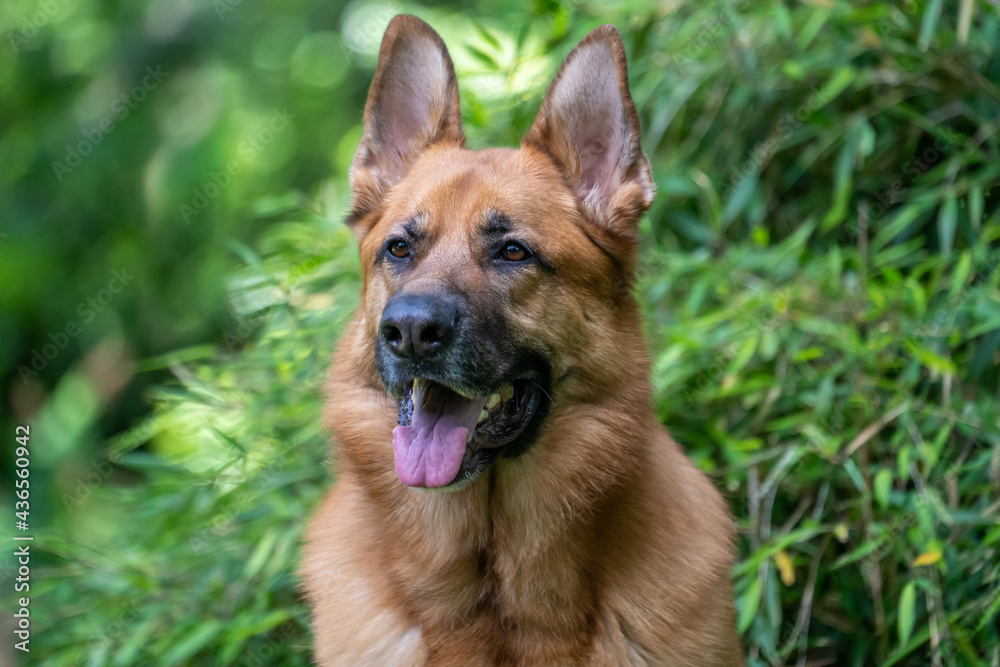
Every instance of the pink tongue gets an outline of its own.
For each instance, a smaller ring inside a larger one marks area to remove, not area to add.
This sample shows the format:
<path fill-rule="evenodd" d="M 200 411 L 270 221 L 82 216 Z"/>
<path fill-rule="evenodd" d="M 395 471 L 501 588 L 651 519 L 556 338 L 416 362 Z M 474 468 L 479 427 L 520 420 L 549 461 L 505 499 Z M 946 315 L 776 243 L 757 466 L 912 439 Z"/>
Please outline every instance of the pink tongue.
<path fill-rule="evenodd" d="M 403 483 L 411 487 L 442 487 L 450 483 L 457 475 L 465 453 L 467 436 L 476 426 L 480 412 L 485 404 L 485 399 L 468 399 L 438 384 L 419 381 L 413 391 L 413 408 L 410 426 L 397 426 L 393 431 L 393 442 L 396 474 Z"/>

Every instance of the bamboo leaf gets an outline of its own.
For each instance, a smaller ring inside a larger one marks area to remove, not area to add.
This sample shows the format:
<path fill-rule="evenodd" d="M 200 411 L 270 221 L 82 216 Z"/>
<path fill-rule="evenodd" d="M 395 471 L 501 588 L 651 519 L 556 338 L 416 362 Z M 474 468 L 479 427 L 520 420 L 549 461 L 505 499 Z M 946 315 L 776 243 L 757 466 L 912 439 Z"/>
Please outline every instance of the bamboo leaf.
<path fill-rule="evenodd" d="M 903 589 L 900 595 L 898 609 L 898 627 L 899 641 L 901 645 L 906 645 L 909 641 L 915 622 L 915 582 L 910 581 Z"/>
<path fill-rule="evenodd" d="M 889 497 L 892 481 L 892 471 L 888 468 L 884 468 L 875 475 L 873 486 L 874 495 L 879 505 L 884 509 L 888 509 L 889 505 Z"/>
<path fill-rule="evenodd" d="M 477 47 L 470 45 L 466 45 L 466 50 L 477 60 L 478 60 L 493 71 L 499 71 L 501 68 L 495 58 Z"/>
<path fill-rule="evenodd" d="M 943 0 L 929 0 L 925 7 L 922 19 L 918 42 L 918 48 L 922 51 L 927 51 L 934 34 L 935 29 L 940 16 Z"/>
<path fill-rule="evenodd" d="M 794 566 L 790 558 L 785 550 L 780 550 L 775 556 L 775 564 L 779 571 L 782 581 L 786 586 L 790 586 L 794 584 L 796 579 Z"/>
<path fill-rule="evenodd" d="M 738 631 L 741 635 L 748 630 L 754 619 L 758 610 L 761 593 L 761 586 L 759 577 L 754 577 L 747 591 L 739 598 L 738 603 L 739 610 L 738 619 Z"/>
<path fill-rule="evenodd" d="M 477 21 L 473 21 L 474 28 L 479 36 L 493 48 L 498 51 L 501 49 L 501 45 L 495 36 L 494 36 L 484 27 Z"/>
<path fill-rule="evenodd" d="M 933 550 L 921 554 L 913 561 L 912 566 L 917 567 L 928 565 L 932 565 L 938 562 L 942 555 L 940 550 Z"/>
<path fill-rule="evenodd" d="M 939 241 L 943 255 L 947 258 L 951 253 L 954 242 L 957 223 L 958 211 L 958 206 L 956 197 L 951 193 L 945 200 L 940 210 L 937 222 Z"/>
<path fill-rule="evenodd" d="M 162 659 L 162 664 L 172 667 L 187 662 L 191 658 L 220 632 L 224 626 L 221 621 L 210 619 L 200 619 L 199 623 L 191 628 L 186 636 L 171 648 Z"/>

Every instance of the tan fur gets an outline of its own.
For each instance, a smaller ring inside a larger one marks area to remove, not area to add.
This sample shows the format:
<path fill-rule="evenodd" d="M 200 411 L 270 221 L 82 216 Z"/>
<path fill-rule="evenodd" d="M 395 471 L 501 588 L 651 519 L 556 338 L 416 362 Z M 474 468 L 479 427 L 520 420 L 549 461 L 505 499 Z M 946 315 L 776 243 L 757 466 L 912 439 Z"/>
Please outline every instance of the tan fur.
<path fill-rule="evenodd" d="M 397 156 L 406 173 L 382 184 L 356 161 L 356 224 L 365 279 L 358 312 L 341 343 L 331 372 L 326 417 L 338 444 L 337 484 L 310 522 L 302 572 L 313 615 L 317 662 L 322 665 L 741 665 L 730 581 L 733 530 L 725 503 L 707 478 L 692 465 L 652 414 L 648 364 L 635 299 L 621 286 L 634 259 L 634 224 L 651 199 L 652 183 L 637 138 L 638 125 L 625 83 L 623 117 L 633 131 L 615 189 L 585 204 L 576 196 L 571 147 L 558 137 L 560 118 L 542 113 L 521 149 L 466 150 L 454 116 L 434 131 L 440 138 L 411 155 Z M 402 290 L 459 282 L 474 298 L 473 308 L 502 310 L 516 333 L 545 350 L 553 366 L 553 402 L 537 441 L 519 458 L 502 459 L 460 492 L 415 490 L 402 485 L 393 471 L 392 435 L 399 406 L 385 392 L 375 368 L 373 350 L 380 314 L 388 297 Z M 520 239 L 544 252 L 555 272 L 526 271 L 499 279 L 482 260 L 475 230 L 489 210 L 499 210 L 516 223 Z M 405 278 L 379 269 L 374 256 L 398 224 L 417 215 L 426 226 L 429 251 Z M 413 17 L 397 17 L 390 25 L 382 52 L 402 33 L 429 37 L 430 28 Z M 616 31 L 605 27 L 587 39 L 606 44 L 624 77 L 624 53 Z M 367 109 L 380 96 L 379 66 Z M 440 108 L 453 108 L 449 99 L 434 102 Z"/>

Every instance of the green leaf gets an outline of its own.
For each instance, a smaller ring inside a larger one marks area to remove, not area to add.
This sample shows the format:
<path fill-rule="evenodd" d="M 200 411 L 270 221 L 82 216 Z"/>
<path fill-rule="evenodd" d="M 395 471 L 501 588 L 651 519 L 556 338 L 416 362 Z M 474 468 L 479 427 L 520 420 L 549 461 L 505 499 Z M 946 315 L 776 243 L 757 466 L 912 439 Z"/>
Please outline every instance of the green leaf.
<path fill-rule="evenodd" d="M 859 122 L 860 134 L 860 140 L 858 148 L 861 157 L 867 157 L 871 156 L 874 150 L 876 138 L 876 132 L 866 118 L 862 118 Z"/>
<path fill-rule="evenodd" d="M 825 7 L 819 7 L 811 5 L 812 12 L 805 24 L 798 31 L 795 45 L 797 53 L 806 53 L 809 46 L 822 29 L 824 25 L 831 15 L 831 10 Z"/>
<path fill-rule="evenodd" d="M 983 217 L 984 195 L 983 189 L 980 184 L 970 185 L 968 196 L 969 216 L 972 227 L 975 231 L 979 231 Z"/>
<path fill-rule="evenodd" d="M 470 45 L 466 45 L 466 48 L 474 58 L 482 63 L 492 70 L 498 72 L 501 68 L 498 62 L 493 57 L 477 47 Z"/>
<path fill-rule="evenodd" d="M 747 206 L 758 187 L 758 174 L 756 170 L 744 179 L 734 188 L 723 192 L 727 198 L 723 209 L 722 218 L 723 228 L 727 228 Z"/>
<path fill-rule="evenodd" d="M 898 630 L 900 645 L 905 646 L 908 642 L 912 633 L 915 621 L 915 601 L 916 591 L 914 582 L 910 581 L 904 588 L 899 597 L 898 618 Z"/>
<path fill-rule="evenodd" d="M 844 469 L 850 479 L 859 492 L 864 496 L 868 496 L 868 490 L 864 480 L 864 478 L 853 459 L 849 458 L 844 461 L 843 466 Z"/>
<path fill-rule="evenodd" d="M 972 259 L 970 251 L 963 251 L 959 257 L 951 276 L 949 287 L 950 291 L 949 299 L 953 301 L 957 301 L 965 289 L 972 267 Z"/>
<path fill-rule="evenodd" d="M 869 243 L 870 253 L 877 253 L 897 236 L 907 229 L 930 208 L 935 204 L 935 199 L 923 198 L 914 201 L 893 213 L 894 217 L 887 225 L 881 226 Z"/>
<path fill-rule="evenodd" d="M 925 7 L 918 40 L 918 48 L 922 51 L 927 51 L 931 41 L 941 12 L 942 4 L 942 0 L 930 0 Z"/>
<path fill-rule="evenodd" d="M 473 21 L 473 25 L 476 31 L 484 41 L 486 41 L 490 46 L 499 51 L 501 49 L 501 45 L 495 36 L 494 36 L 484 27 L 477 21 Z"/>
<path fill-rule="evenodd" d="M 692 179 L 701 189 L 703 196 L 703 200 L 706 207 L 710 225 L 715 232 L 721 232 L 724 228 L 724 223 L 722 215 L 723 208 L 720 198 L 712 181 L 705 173 L 699 170 L 692 171 Z M 729 188 L 728 183 L 725 187 Z"/>
<path fill-rule="evenodd" d="M 752 623 L 757 613 L 761 594 L 760 578 L 755 576 L 746 592 L 738 600 L 739 613 L 738 620 L 738 631 L 741 635 L 747 631 Z"/>
<path fill-rule="evenodd" d="M 900 449 L 896 457 L 896 473 L 900 479 L 906 479 L 910 472 L 910 462 L 913 457 L 913 445 L 904 445 L 902 449 Z"/>
<path fill-rule="evenodd" d="M 946 258 L 950 255 L 953 247 L 957 223 L 957 216 L 958 210 L 957 199 L 953 194 L 949 194 L 942 205 L 939 214 L 937 223 L 939 240 L 942 253 Z"/>
<path fill-rule="evenodd" d="M 833 100 L 857 78 L 857 73 L 853 67 L 845 66 L 839 69 L 834 75 L 822 88 L 818 93 L 818 97 L 824 106 Z M 862 119 L 858 118 L 857 122 L 861 122 Z"/>
<path fill-rule="evenodd" d="M 137 660 L 142 649 L 161 621 L 160 617 L 154 616 L 141 622 L 138 626 L 130 627 L 127 637 L 114 656 L 112 663 L 116 667 L 137 664 Z"/>
<path fill-rule="evenodd" d="M 821 223 L 822 231 L 828 231 L 842 222 L 848 213 L 847 208 L 850 197 L 856 158 L 861 140 L 861 131 L 855 124 L 849 131 L 846 136 L 835 166 L 834 175 L 834 189 L 832 205 Z"/>
<path fill-rule="evenodd" d="M 515 40 L 515 46 L 518 53 L 523 49 L 530 34 L 532 23 L 530 20 L 524 23 L 517 33 Z"/>
<path fill-rule="evenodd" d="M 814 346 L 812 347 L 797 351 L 793 356 L 792 361 L 799 363 L 816 359 L 821 358 L 824 352 L 824 347 Z"/>
<path fill-rule="evenodd" d="M 278 609 L 258 618 L 255 613 L 247 612 L 230 623 L 231 627 L 227 634 L 232 638 L 245 639 L 265 633 L 289 619 L 294 617 L 294 613 L 288 609 Z"/>
<path fill-rule="evenodd" d="M 838 558 L 830 567 L 831 570 L 835 570 L 855 562 L 867 556 L 878 549 L 883 542 L 883 539 L 874 539 L 865 542 L 851 551 Z"/>
<path fill-rule="evenodd" d="M 978 623 L 975 628 L 975 632 L 978 633 L 990 623 L 996 623 L 996 617 L 1000 609 L 1000 587 L 995 586 L 991 595 L 991 599 L 986 606 L 986 610 L 982 614 Z"/>
<path fill-rule="evenodd" d="M 751 360 L 756 349 L 760 335 L 758 331 L 754 331 L 749 334 L 736 354 L 732 362 L 726 371 L 727 375 L 737 375 L 746 365 Z"/>
<path fill-rule="evenodd" d="M 888 468 L 884 468 L 875 475 L 873 486 L 874 495 L 879 505 L 884 509 L 888 509 L 889 505 L 889 497 L 893 478 L 892 471 Z"/>
<path fill-rule="evenodd" d="M 248 580 L 257 574 L 266 562 L 272 551 L 274 545 L 279 535 L 278 529 L 271 529 L 260 540 L 255 548 L 253 553 L 247 562 L 242 575 L 243 580 Z"/>
<path fill-rule="evenodd" d="M 779 551 L 792 545 L 806 542 L 818 534 L 829 530 L 814 523 L 774 538 L 751 555 L 734 566 L 733 570 L 734 576 L 746 575 L 757 570 L 763 561 L 772 557 Z"/>
<path fill-rule="evenodd" d="M 927 368 L 936 376 L 947 374 L 954 374 L 957 370 L 953 361 L 941 356 L 925 346 L 920 344 L 914 340 L 905 340 L 904 347 L 909 354 Z"/>
<path fill-rule="evenodd" d="M 187 661 L 216 636 L 224 627 L 223 623 L 217 620 L 203 619 L 191 631 L 163 656 L 161 663 L 170 667 L 181 664 Z"/>
<path fill-rule="evenodd" d="M 258 277 L 262 278 L 274 286 L 280 287 L 280 282 L 265 265 L 258 253 L 241 241 L 234 238 L 227 238 L 226 243 L 234 253 L 241 257 L 245 262 L 256 270 Z"/>
<path fill-rule="evenodd" d="M 779 36 L 785 39 L 790 39 L 792 35 L 792 22 L 791 15 L 784 2 L 775 0 L 771 5 L 771 10 L 776 32 Z"/>

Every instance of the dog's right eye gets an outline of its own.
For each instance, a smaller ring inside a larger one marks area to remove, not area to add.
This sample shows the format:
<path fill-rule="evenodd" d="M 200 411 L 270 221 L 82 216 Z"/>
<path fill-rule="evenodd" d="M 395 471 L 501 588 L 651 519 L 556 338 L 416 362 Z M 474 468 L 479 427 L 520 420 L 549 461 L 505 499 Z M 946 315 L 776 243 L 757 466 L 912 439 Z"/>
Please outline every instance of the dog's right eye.
<path fill-rule="evenodd" d="M 407 243 L 403 240 L 398 238 L 390 240 L 387 246 L 388 252 L 395 257 L 400 259 L 408 257 L 411 254 Z"/>

